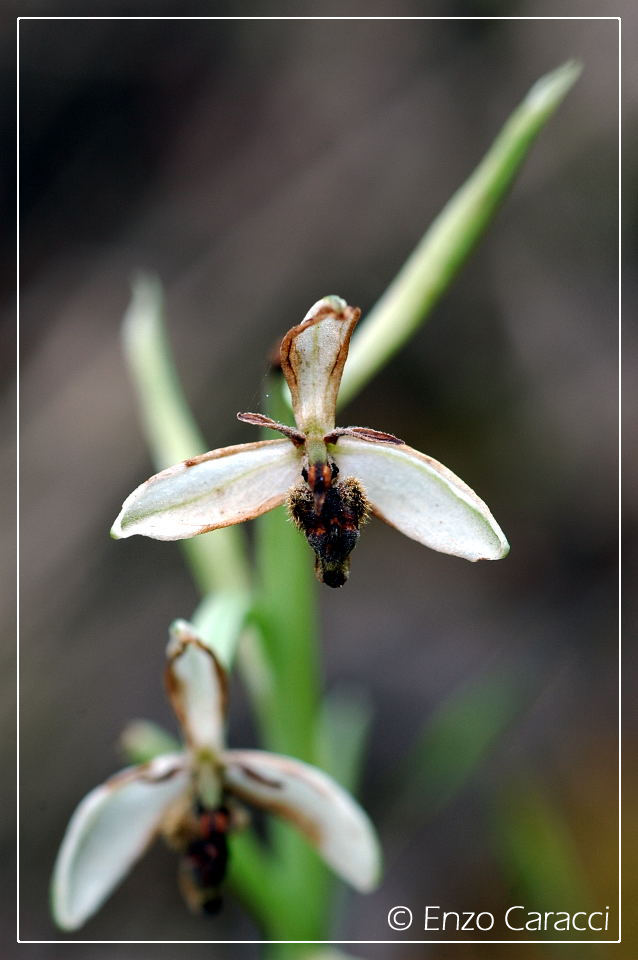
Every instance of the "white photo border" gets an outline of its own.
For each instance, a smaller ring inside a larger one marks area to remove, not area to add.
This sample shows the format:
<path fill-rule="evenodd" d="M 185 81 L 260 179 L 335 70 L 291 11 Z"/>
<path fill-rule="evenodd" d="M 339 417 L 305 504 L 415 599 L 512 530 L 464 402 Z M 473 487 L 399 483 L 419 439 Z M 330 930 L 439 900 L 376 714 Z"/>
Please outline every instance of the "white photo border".
<path fill-rule="evenodd" d="M 20 669 L 20 612 L 19 589 L 20 531 L 19 517 L 20 499 L 20 385 L 19 370 L 20 348 L 19 344 L 20 322 L 20 240 L 19 217 L 20 154 L 19 150 L 20 96 L 19 77 L 20 55 L 20 25 L 22 21 L 98 20 L 138 21 L 142 20 L 229 21 L 442 21 L 467 20 L 548 21 L 616 21 L 618 25 L 618 414 L 619 418 L 618 433 L 619 465 L 622 457 L 622 339 L 622 110 L 622 16 L 473 16 L 461 17 L 439 16 L 343 16 L 21 16 L 16 18 L 16 158 L 17 180 L 16 215 L 16 315 L 17 322 L 16 355 L 16 424 L 17 455 L 16 474 L 17 539 L 17 567 L 16 722 L 17 726 L 16 747 L 16 880 L 17 898 L 16 921 L 16 943 L 49 945 L 68 944 L 254 944 L 281 943 L 349 945 L 368 944 L 406 945 L 411 944 L 486 944 L 570 944 L 622 944 L 622 609 L 622 550 L 621 543 L 622 503 L 622 482 L 620 466 L 618 480 L 618 597 L 619 619 L 618 654 L 618 938 L 586 940 L 530 939 L 506 939 L 494 940 L 472 939 L 311 940 L 121 940 L 71 939 L 40 940 L 20 938 L 20 906 L 19 889 L 20 871 L 19 816 L 20 749 L 19 745 L 20 723 L 20 700 L 19 691 Z"/>

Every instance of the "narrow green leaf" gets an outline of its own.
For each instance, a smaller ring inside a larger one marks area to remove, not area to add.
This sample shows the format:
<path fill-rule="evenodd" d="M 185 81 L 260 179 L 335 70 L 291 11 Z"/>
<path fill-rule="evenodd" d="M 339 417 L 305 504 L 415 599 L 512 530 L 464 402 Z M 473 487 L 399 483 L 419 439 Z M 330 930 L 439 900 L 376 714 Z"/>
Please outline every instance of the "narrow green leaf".
<path fill-rule="evenodd" d="M 285 910 L 285 905 L 281 899 L 281 891 L 275 879 L 278 865 L 251 828 L 231 834 L 230 842 L 230 855 L 227 881 L 230 888 L 251 914 L 264 932 L 269 933 L 271 915 L 276 915 Z"/>
<path fill-rule="evenodd" d="M 249 591 L 227 591 L 207 595 L 198 606 L 190 621 L 227 671 L 231 671 L 239 642 L 244 628 L 246 617 L 251 605 L 251 599 Z"/>
<path fill-rule="evenodd" d="M 363 690 L 338 688 L 327 695 L 322 702 L 318 728 L 318 764 L 353 795 L 357 795 L 373 715 L 372 704 Z"/>
<path fill-rule="evenodd" d="M 347 403 L 401 347 L 425 319 L 454 277 L 491 220 L 537 136 L 579 76 L 582 66 L 571 61 L 538 80 L 508 120 L 485 156 L 465 183 L 451 198 L 393 281 L 354 333 L 338 399 L 339 405 Z"/>
<path fill-rule="evenodd" d="M 268 712 L 271 722 L 271 730 L 265 731 L 269 748 L 277 752 L 287 753 L 311 763 L 315 761 L 315 740 L 320 684 L 319 677 L 316 582 L 313 570 L 313 552 L 288 517 L 284 507 L 279 507 L 256 519 L 256 557 L 259 574 L 259 586 L 255 612 L 255 618 L 264 642 L 264 652 L 272 668 L 273 678 L 272 694 L 274 702 Z M 280 390 L 269 390 L 267 415 L 281 420 L 284 413 Z"/>
<path fill-rule="evenodd" d="M 156 468 L 160 470 L 182 460 L 206 452 L 207 448 L 186 401 L 174 364 L 163 315 L 163 300 L 161 284 L 156 277 L 141 275 L 134 281 L 132 298 L 124 319 L 122 333 L 124 351 L 133 384 L 137 392 L 144 434 L 150 449 Z M 197 584 L 204 593 L 214 589 L 245 588 L 250 580 L 244 554 L 243 532 L 237 527 L 226 527 L 181 543 Z"/>
<path fill-rule="evenodd" d="M 574 841 L 564 814 L 534 777 L 517 779 L 500 797 L 493 816 L 493 827 L 497 844 L 501 852 L 508 881 L 525 900 L 529 910 L 584 910 L 592 901 L 583 879 L 583 866 L 579 859 Z"/>
<path fill-rule="evenodd" d="M 449 697 L 427 722 L 421 734 L 403 761 L 395 789 L 397 817 L 419 810 L 425 811 L 430 815 L 450 802 L 480 765 L 497 739 L 508 727 L 526 702 L 519 685 L 500 678 L 481 678 Z"/>

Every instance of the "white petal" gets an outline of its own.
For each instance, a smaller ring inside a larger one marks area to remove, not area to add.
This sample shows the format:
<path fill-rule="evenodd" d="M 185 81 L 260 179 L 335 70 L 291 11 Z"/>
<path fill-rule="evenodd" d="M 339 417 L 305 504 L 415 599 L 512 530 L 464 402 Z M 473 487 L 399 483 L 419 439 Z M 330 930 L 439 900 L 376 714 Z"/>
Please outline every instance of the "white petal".
<path fill-rule="evenodd" d="M 191 537 L 211 530 L 251 519 L 283 503 L 288 489 L 297 481 L 300 470 L 301 452 L 285 439 L 262 441 L 215 450 L 175 465 L 152 477 L 140 486 L 126 499 L 111 531 L 112 537 L 119 538 L 140 534 L 161 540 L 174 540 Z"/>
<path fill-rule="evenodd" d="M 81 802 L 71 818 L 56 861 L 52 883 L 52 907 L 55 920 L 60 927 L 70 930 L 78 928 L 97 910 L 145 849 L 153 837 L 166 811 L 188 786 L 188 773 L 185 756 L 181 753 L 159 757 L 147 764 L 125 769 L 89 793 Z"/>
<path fill-rule="evenodd" d="M 188 621 L 177 620 L 170 627 L 170 639 L 167 649 L 166 688 L 186 739 L 193 750 L 202 749 L 208 750 L 216 756 L 223 747 L 223 734 L 227 700 L 227 675 L 214 655 Z"/>
<path fill-rule="evenodd" d="M 461 480 L 437 461 L 405 445 L 382 444 L 347 436 L 339 438 L 334 454 L 342 478 L 353 475 L 361 481 L 374 513 L 409 537 L 433 549 L 474 561 L 481 559 L 498 559 L 507 555 L 509 547 L 505 536 L 484 502 Z"/>
<path fill-rule="evenodd" d="M 318 850 L 329 865 L 345 879 L 362 892 L 370 891 L 378 881 L 380 873 L 380 851 L 375 831 L 367 816 L 349 794 L 332 779 L 316 768 L 289 757 L 253 750 L 234 750 L 225 752 L 222 758 L 224 765 L 223 779 L 229 790 L 248 802 L 280 815 L 295 824 Z"/>
<path fill-rule="evenodd" d="M 348 306 L 340 297 L 328 296 L 314 304 L 302 323 L 292 328 L 283 339 L 280 350 L 282 369 L 291 393 L 294 414 L 298 429 L 309 436 L 321 436 L 334 428 L 336 399 L 347 354 L 351 335 L 360 315 L 360 309 Z"/>

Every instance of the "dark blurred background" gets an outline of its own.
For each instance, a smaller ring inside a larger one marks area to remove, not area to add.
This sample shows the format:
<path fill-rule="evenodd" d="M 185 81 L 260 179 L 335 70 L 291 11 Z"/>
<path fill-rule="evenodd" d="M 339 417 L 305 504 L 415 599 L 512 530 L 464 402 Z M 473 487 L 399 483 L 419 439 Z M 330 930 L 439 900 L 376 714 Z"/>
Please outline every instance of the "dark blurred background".
<path fill-rule="evenodd" d="M 52 863 L 69 816 L 80 797 L 121 765 L 114 744 L 127 719 L 144 716 L 173 725 L 160 683 L 167 627 L 173 617 L 189 615 L 198 601 L 177 545 L 109 540 L 108 529 L 125 495 L 151 472 L 120 350 L 119 331 L 133 276 L 140 268 L 156 272 L 165 284 L 170 334 L 189 398 L 211 447 L 254 438 L 234 417 L 237 410 L 258 408 L 270 347 L 321 295 L 334 292 L 369 310 L 437 212 L 476 164 L 507 116 L 536 78 L 574 56 L 584 62 L 583 76 L 542 135 L 490 232 L 425 327 L 344 413 L 342 420 L 391 430 L 450 466 L 486 499 L 513 546 L 507 561 L 474 565 L 427 551 L 374 520 L 360 541 L 347 589 L 321 592 L 326 685 L 346 684 L 367 690 L 375 712 L 361 798 L 383 834 L 387 862 L 384 883 L 374 896 L 349 896 L 334 938 L 397 941 L 397 946 L 351 948 L 367 956 L 475 956 L 481 947 L 404 947 L 386 925 L 387 910 L 397 903 L 500 912 L 513 902 L 530 903 L 564 871 L 577 909 L 617 909 L 617 320 L 618 24 L 614 21 L 43 21 L 21 23 L 22 676 L 21 937 L 32 940 L 60 939 L 48 916 L 47 890 Z M 466 690 L 479 690 L 472 722 L 480 723 L 481 696 L 496 685 L 516 702 L 479 762 L 446 802 L 406 805 L 399 818 L 386 782 L 429 719 Z M 174 858 L 159 843 L 80 936 L 95 940 L 253 939 L 258 931 L 232 900 L 219 920 L 191 918 L 176 891 Z M 254 736 L 242 691 L 236 691 L 231 742 L 243 746 Z M 494 3 L 481 13 L 538 14 L 537 3 Z M 632 70 L 624 124 L 636 118 Z M 100 948 L 100 957 L 129 956 L 123 946 Z M 421 14 L 421 4 L 405 2 L 395 13 Z M 538 837 L 560 854 L 556 869 Z M 227 3 L 214 13 L 250 13 Z M 466 13 L 449 4 L 427 13 Z M 546 956 L 546 948 L 526 947 L 528 957 Z"/>

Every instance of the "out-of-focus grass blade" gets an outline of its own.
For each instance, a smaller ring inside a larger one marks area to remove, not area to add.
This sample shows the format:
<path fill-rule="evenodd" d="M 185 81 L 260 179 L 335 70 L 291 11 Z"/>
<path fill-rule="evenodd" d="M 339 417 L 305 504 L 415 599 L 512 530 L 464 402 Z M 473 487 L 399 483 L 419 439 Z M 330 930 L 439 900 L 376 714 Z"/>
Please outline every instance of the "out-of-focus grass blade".
<path fill-rule="evenodd" d="M 285 914 L 286 904 L 282 897 L 285 897 L 285 890 L 277 881 L 279 866 L 251 828 L 231 834 L 230 842 L 230 854 L 227 881 L 230 888 L 252 914 L 264 933 L 270 935 L 272 917 Z"/>
<path fill-rule="evenodd" d="M 418 328 L 451 282 L 471 250 L 487 227 L 537 136 L 579 76 L 582 66 L 571 60 L 537 81 L 522 102 L 509 118 L 489 150 L 466 182 L 451 198 L 393 281 L 354 333 L 338 399 L 340 405 L 347 403 L 359 391 Z"/>
<path fill-rule="evenodd" d="M 418 810 L 430 816 L 449 802 L 478 768 L 490 749 L 518 715 L 524 698 L 520 686 L 508 679 L 487 677 L 475 681 L 469 686 L 451 696 L 427 722 L 422 732 L 402 763 L 395 788 L 396 811 L 402 815 Z"/>
<path fill-rule="evenodd" d="M 332 776 L 347 790 L 357 795 L 372 719 L 372 704 L 363 690 L 342 688 L 332 691 L 324 699 L 321 709 L 318 726 L 318 765 Z"/>
<path fill-rule="evenodd" d="M 200 603 L 190 620 L 220 662 L 229 672 L 232 668 L 236 650 L 244 629 L 245 620 L 251 604 L 251 596 L 247 590 L 226 590 L 207 595 Z"/>
<path fill-rule="evenodd" d="M 280 506 L 256 519 L 256 557 L 258 573 L 253 619 L 263 646 L 264 658 L 270 669 L 270 683 L 259 703 L 260 732 L 266 748 L 312 763 L 316 762 L 320 680 L 317 600 L 312 551 Z M 282 867 L 277 883 L 287 899 L 287 909 L 272 914 L 269 925 L 270 939 L 319 940 L 328 923 L 329 895 L 334 882 L 325 865 L 297 831 L 279 818 L 271 818 L 269 829 L 274 858 Z M 287 414 L 278 381 L 267 392 L 264 412 L 276 419 L 285 420 Z"/>
<path fill-rule="evenodd" d="M 319 766 L 331 775 L 354 796 L 358 795 L 373 714 L 372 704 L 364 689 L 340 687 L 332 691 L 324 697 L 318 721 L 318 748 L 317 761 Z M 335 929 L 339 929 L 345 921 L 348 898 L 348 891 L 342 885 L 332 891 L 332 919 Z M 347 960 L 346 956 L 335 952 L 334 960 L 342 957 Z M 312 953 L 313 960 L 325 955 Z M 326 960 L 333 954 L 325 953 Z"/>
<path fill-rule="evenodd" d="M 207 447 L 189 408 L 174 365 L 163 314 L 163 294 L 159 279 L 141 274 L 134 282 L 131 301 L 125 315 L 122 330 L 123 347 L 131 378 L 137 393 L 144 434 L 156 468 L 160 470 L 181 460 L 206 452 Z M 212 590 L 246 588 L 249 578 L 244 553 L 243 532 L 237 527 L 228 527 L 181 542 L 196 582 L 204 594 Z"/>
<path fill-rule="evenodd" d="M 287 943 L 282 944 L 270 944 L 266 947 L 265 956 L 266 960 L 361 960 L 360 955 L 356 956 L 350 953 L 346 953 L 334 947 L 327 947 L 318 948 L 311 945 Z"/>
<path fill-rule="evenodd" d="M 313 950 L 307 953 L 303 953 L 301 956 L 302 960 L 359 960 L 359 957 L 355 957 L 353 954 L 347 953 L 335 948 L 327 948 L 319 950 Z"/>
<path fill-rule="evenodd" d="M 502 854 L 506 874 L 515 890 L 525 901 L 529 910 L 586 910 L 590 901 L 574 842 L 563 813 L 541 788 L 540 784 L 531 777 L 516 782 L 501 795 L 501 800 L 495 810 L 493 827 L 497 844 Z"/>
<path fill-rule="evenodd" d="M 272 694 L 275 700 L 267 710 L 270 728 L 264 731 L 268 748 L 278 752 L 287 753 L 311 763 L 315 763 L 315 743 L 318 709 L 320 696 L 318 618 L 315 577 L 313 571 L 313 553 L 289 519 L 284 508 L 280 507 L 265 513 L 256 520 L 256 557 L 259 576 L 259 585 L 254 611 L 254 617 L 264 644 L 264 652 L 273 676 Z M 268 394 L 265 412 L 276 419 L 283 419 L 286 413 L 276 379 Z"/>

